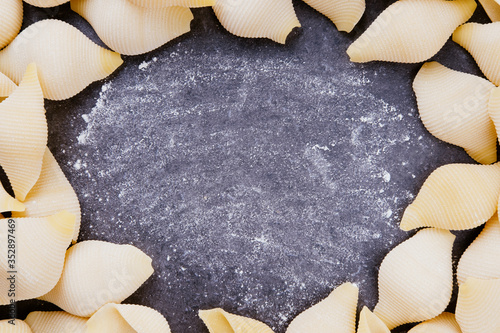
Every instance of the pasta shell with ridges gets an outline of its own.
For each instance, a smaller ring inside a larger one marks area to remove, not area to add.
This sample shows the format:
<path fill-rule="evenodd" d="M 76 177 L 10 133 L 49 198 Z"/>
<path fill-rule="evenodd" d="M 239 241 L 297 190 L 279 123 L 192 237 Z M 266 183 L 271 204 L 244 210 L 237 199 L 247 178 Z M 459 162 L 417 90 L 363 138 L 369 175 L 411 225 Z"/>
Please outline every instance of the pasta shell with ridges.
<path fill-rule="evenodd" d="M 217 307 L 216 309 L 204 310 L 199 310 L 199 316 L 203 321 L 210 333 L 274 333 L 268 326 L 263 323 L 253 319 L 229 313 Z"/>
<path fill-rule="evenodd" d="M 444 311 L 451 299 L 453 285 L 452 250 L 455 236 L 446 230 L 428 228 L 420 231 L 414 236 L 400 244 L 387 254 L 380 267 L 378 280 L 379 292 L 379 301 L 373 312 L 378 317 L 391 329 L 404 324 L 426 320 L 436 317 Z"/>
<path fill-rule="evenodd" d="M 452 70 L 436 62 L 429 62 L 422 66 L 413 83 L 413 88 L 416 94 L 419 113 L 423 123 L 429 132 L 441 140 L 464 148 L 471 157 L 482 164 L 490 164 L 497 161 L 497 138 L 494 125 L 488 114 L 488 103 L 491 91 L 495 86 L 487 80 L 480 77 Z"/>
<path fill-rule="evenodd" d="M 30 312 L 25 321 L 31 328 L 34 333 L 86 333 L 86 326 L 87 318 L 78 317 L 62 311 L 52 311 L 44 312 L 40 311 Z"/>
<path fill-rule="evenodd" d="M 438 168 L 427 178 L 414 201 L 406 209 L 402 218 L 400 228 L 406 231 L 427 226 L 451 230 L 465 230 L 474 228 L 481 225 L 491 218 L 496 211 L 500 192 L 500 165 L 497 163 L 493 165 L 449 164 Z"/>
<path fill-rule="evenodd" d="M 362 16 L 366 7 L 365 0 L 303 0 L 309 5 L 330 19 L 336 26 L 339 31 L 351 32 Z"/>
<path fill-rule="evenodd" d="M 4 74 L 0 72 L 0 103 L 2 98 L 5 98 L 9 96 L 17 87 L 17 85 L 9 78 Z"/>
<path fill-rule="evenodd" d="M 6 46 L 14 39 L 21 29 L 23 18 L 23 4 L 22 0 L 2 0 L 0 6 L 0 50 Z"/>
<path fill-rule="evenodd" d="M 500 89 L 499 87 L 495 87 L 491 90 L 490 94 L 488 106 L 488 113 L 495 127 L 496 131 L 496 135 L 499 139 L 500 137 Z"/>
<path fill-rule="evenodd" d="M 479 0 L 479 1 L 492 22 L 500 21 L 500 4 L 495 0 Z"/>
<path fill-rule="evenodd" d="M 0 52 L 0 70 L 15 82 L 19 83 L 28 64 L 33 62 L 37 64 L 39 77 L 45 99 L 60 100 L 69 98 L 77 94 L 93 82 L 103 79 L 115 71 L 123 62 L 119 54 L 105 49 L 95 44 L 76 28 L 69 24 L 62 21 L 49 19 L 36 22 L 21 32 L 10 45 Z"/>
<path fill-rule="evenodd" d="M 461 333 L 460 327 L 457 322 L 454 314 L 445 312 L 437 317 L 424 322 L 419 324 L 413 328 L 408 331 L 408 333 Z"/>
<path fill-rule="evenodd" d="M 15 325 L 11 325 L 10 320 L 0 320 L 0 332 L 5 333 L 32 333 L 32 331 L 28 325 L 23 321 L 18 319 L 15 320 Z"/>
<path fill-rule="evenodd" d="M 456 319 L 463 333 L 495 333 L 499 332 L 500 326 L 500 279 L 484 280 L 473 278 L 469 278 L 462 284 L 459 287 L 458 297 L 456 311 Z"/>
<path fill-rule="evenodd" d="M 89 22 L 103 42 L 113 50 L 125 55 L 136 55 L 149 52 L 165 44 L 175 38 L 190 31 L 190 26 L 193 16 L 190 9 L 184 7 L 146 8 L 135 5 L 127 0 L 71 0 L 71 8 Z"/>
<path fill-rule="evenodd" d="M 167 320 L 158 312 L 151 308 L 139 305 L 109 303 L 101 308 L 88 320 L 86 333 L 100 333 L 104 332 L 123 333 L 170 333 L 170 329 Z"/>
<path fill-rule="evenodd" d="M 374 314 L 365 306 L 361 311 L 357 333 L 390 333 L 390 331 L 387 327 L 383 321 Z"/>
<path fill-rule="evenodd" d="M 301 333 L 305 332 L 328 333 L 333 331 L 337 333 L 354 333 L 356 324 L 356 314 L 359 290 L 356 286 L 350 283 L 345 283 L 332 291 L 328 297 L 300 314 L 292 321 L 287 329 L 286 333 Z"/>
<path fill-rule="evenodd" d="M 18 88 L 5 100 L 0 105 L 0 148 L 0 164 L 6 173 L 14 192 L 16 198 L 23 201 L 30 190 L 36 182 L 41 172 L 43 155 L 47 144 L 48 132 L 44 106 L 44 100 L 37 73 L 37 68 L 36 64 L 30 64 L 25 71 L 24 77 Z"/>
<path fill-rule="evenodd" d="M 132 245 L 121 245 L 100 241 L 83 241 L 74 245 L 67 251 L 65 264 L 63 273 L 57 285 L 49 293 L 39 298 L 57 305 L 68 313 L 82 317 L 89 317 L 105 304 L 110 303 L 120 303 L 128 297 L 136 290 L 151 276 L 154 271 L 151 264 L 151 258 Z"/>
<path fill-rule="evenodd" d="M 12 213 L 12 217 L 39 217 L 48 216 L 60 211 L 65 210 L 70 212 L 76 216 L 76 224 L 72 242 L 76 242 L 79 234 L 81 218 L 81 213 L 80 206 L 77 195 L 53 156 L 47 147 L 43 157 L 42 170 L 39 178 L 24 200 L 24 204 L 26 210 Z"/>
<path fill-rule="evenodd" d="M 10 232 L 9 223 L 10 219 L 0 219 L 0 244 L 4 244 L 7 250 L 7 244 L 13 244 L 7 240 L 15 236 L 15 260 L 14 269 L 8 261 L 7 255 L 0 256 L 0 290 L 5 291 L 9 290 L 10 283 L 7 279 L 10 275 L 7 271 L 18 271 L 15 278 L 16 294 L 16 300 L 20 301 L 39 297 L 50 291 L 57 283 L 63 270 L 66 249 L 70 245 L 75 223 L 75 217 L 66 211 L 44 218 L 16 218 L 14 232 Z M 7 292 L 0 294 L 0 305 L 8 304 L 10 300 Z"/>
<path fill-rule="evenodd" d="M 163 8 L 167 7 L 176 6 L 194 8 L 203 7 L 214 6 L 216 2 L 215 0 L 127 0 L 136 5 L 147 8 Z"/>
<path fill-rule="evenodd" d="M 23 0 L 27 3 L 34 6 L 39 7 L 45 8 L 58 6 L 68 2 L 71 0 Z"/>
<path fill-rule="evenodd" d="M 25 205 L 14 198 L 7 192 L 1 183 L 0 184 L 0 213 L 7 212 L 20 212 L 25 210 Z"/>
<path fill-rule="evenodd" d="M 285 44 L 287 37 L 294 28 L 301 26 L 298 20 L 291 0 L 276 0 L 272 1 L 266 0 L 248 0 L 244 1 L 234 0 L 217 0 L 213 8 L 218 19 L 223 26 L 231 33 L 239 37 L 258 38 L 268 38 L 278 43 Z"/>
<path fill-rule="evenodd" d="M 477 5 L 474 0 L 457 0 L 453 1 L 437 0 L 399 0 L 389 6 L 348 49 L 347 53 L 353 62 L 367 62 L 376 60 L 409 63 L 416 63 L 424 61 L 435 55 L 444 45 L 455 29 L 469 19 L 475 10 Z"/>

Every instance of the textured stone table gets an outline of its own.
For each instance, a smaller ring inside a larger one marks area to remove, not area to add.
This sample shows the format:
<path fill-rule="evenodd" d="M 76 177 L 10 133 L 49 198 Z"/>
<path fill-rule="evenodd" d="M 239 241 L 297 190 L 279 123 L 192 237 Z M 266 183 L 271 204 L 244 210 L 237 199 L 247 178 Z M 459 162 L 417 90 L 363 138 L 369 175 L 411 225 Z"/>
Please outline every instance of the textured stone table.
<path fill-rule="evenodd" d="M 80 197 L 83 215 L 80 240 L 94 239 L 133 244 L 151 255 L 156 272 L 127 302 L 155 307 L 168 318 L 173 332 L 206 332 L 196 310 L 217 307 L 261 320 L 282 333 L 292 317 L 326 296 L 338 284 L 349 280 L 360 286 L 360 305 L 375 306 L 377 295 L 377 268 L 386 253 L 409 235 L 397 228 L 403 211 L 427 177 L 438 166 L 453 162 L 473 162 L 461 149 L 446 144 L 431 136 L 420 123 L 411 84 L 420 64 L 408 65 L 384 63 L 351 64 L 344 50 L 391 1 L 367 1 L 367 12 L 354 33 L 339 33 L 327 19 L 301 2 L 293 1 L 303 27 L 292 34 L 285 47 L 266 40 L 249 40 L 232 36 L 219 25 L 211 9 L 196 9 L 192 32 L 147 55 L 125 58 L 125 65 L 104 82 L 95 83 L 79 95 L 67 101 L 46 103 L 50 134 L 48 144 Z M 434 59 L 454 69 L 481 75 L 471 56 L 450 40 Z M 26 6 L 27 24 L 50 16 L 69 21 L 98 42 L 89 25 L 65 6 L 48 11 Z M 55 309 L 50 305 L 31 301 L 19 303 L 20 318 L 36 308 Z M 458 233 L 455 258 L 477 232 Z M 487 19 L 480 7 L 473 20 L 486 23 Z"/>

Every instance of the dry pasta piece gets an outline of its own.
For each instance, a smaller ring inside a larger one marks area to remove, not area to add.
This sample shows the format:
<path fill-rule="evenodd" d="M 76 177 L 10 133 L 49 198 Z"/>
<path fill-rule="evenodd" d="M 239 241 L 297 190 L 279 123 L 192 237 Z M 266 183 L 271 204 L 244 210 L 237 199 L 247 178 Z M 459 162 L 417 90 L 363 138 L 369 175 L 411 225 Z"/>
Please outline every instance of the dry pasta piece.
<path fill-rule="evenodd" d="M 484 280 L 473 278 L 468 278 L 464 283 L 459 286 L 458 298 L 456 310 L 456 319 L 463 333 L 495 333 L 499 332 L 500 326 L 500 279 Z"/>
<path fill-rule="evenodd" d="M 190 31 L 190 26 L 193 16 L 190 9 L 184 7 L 146 8 L 135 5 L 127 0 L 72 0 L 71 8 L 87 20 L 95 30 L 103 42 L 113 50 L 126 55 L 137 55 L 151 51 L 165 44 L 175 38 Z"/>
<path fill-rule="evenodd" d="M 6 173 L 11 184 L 16 198 L 23 201 L 37 180 L 41 172 L 43 155 L 47 144 L 48 134 L 44 105 L 44 100 L 37 73 L 37 68 L 35 64 L 30 64 L 25 71 L 24 77 L 18 88 L 5 100 L 0 105 L 0 148 L 0 164 Z"/>
<path fill-rule="evenodd" d="M 203 321 L 210 333 L 274 333 L 268 326 L 263 323 L 253 319 L 229 313 L 217 307 L 216 309 L 204 310 L 199 310 L 199 316 Z"/>
<path fill-rule="evenodd" d="M 390 331 L 387 327 L 383 321 L 374 314 L 365 306 L 361 311 L 357 333 L 390 333 Z"/>
<path fill-rule="evenodd" d="M 15 83 L 19 83 L 28 64 L 33 62 L 37 64 L 39 77 L 45 99 L 60 100 L 69 98 L 80 92 L 92 82 L 105 78 L 117 69 L 123 62 L 119 54 L 105 49 L 95 44 L 81 32 L 70 24 L 57 20 L 50 19 L 36 22 L 21 32 L 10 45 L 0 52 L 0 71 L 10 77 Z"/>
<path fill-rule="evenodd" d="M 334 331 L 340 333 L 355 333 L 356 315 L 359 291 L 356 286 L 350 283 L 345 283 L 332 291 L 328 297 L 300 314 L 292 321 L 287 329 L 286 333 L 301 333 L 306 332 L 325 333 Z"/>
<path fill-rule="evenodd" d="M 459 284 L 464 283 L 467 278 L 472 277 L 483 279 L 489 279 L 500 278 L 500 225 L 498 217 L 496 213 L 486 224 L 484 228 L 480 234 L 461 256 L 457 270 L 457 280 Z"/>
<path fill-rule="evenodd" d="M 110 303 L 105 305 L 101 308 L 88 320 L 86 333 L 99 333 L 103 332 L 124 333 L 170 333 L 170 329 L 167 321 L 160 313 L 153 309 L 144 306 L 127 304 L 118 304 Z"/>
<path fill-rule="evenodd" d="M 416 94 L 419 112 L 423 123 L 430 133 L 443 141 L 463 147 L 472 158 L 483 164 L 494 163 L 497 159 L 497 138 L 494 125 L 488 114 L 488 103 L 491 91 L 495 86 L 487 80 L 480 77 L 452 70 L 436 62 L 429 62 L 422 66 L 413 83 L 413 88 Z"/>
<path fill-rule="evenodd" d="M 0 213 L 7 212 L 20 212 L 25 210 L 25 205 L 17 200 L 11 196 L 10 196 L 1 183 L 0 184 Z"/>
<path fill-rule="evenodd" d="M 39 7 L 45 8 L 58 6 L 65 3 L 69 2 L 71 0 L 24 0 L 25 2 L 34 6 Z"/>
<path fill-rule="evenodd" d="M 12 93 L 17 87 L 17 85 L 9 78 L 4 74 L 0 72 L 0 102 L 2 101 Z"/>
<path fill-rule="evenodd" d="M 453 313 L 444 312 L 437 317 L 421 323 L 407 332 L 409 333 L 462 333 Z"/>
<path fill-rule="evenodd" d="M 491 91 L 488 106 L 488 112 L 490 117 L 494 124 L 496 131 L 497 138 L 498 137 L 500 137 L 500 88 L 496 87 L 494 87 Z"/>
<path fill-rule="evenodd" d="M 285 44 L 287 36 L 296 27 L 300 27 L 300 23 L 298 20 L 291 0 L 276 0 L 272 1 L 266 0 L 248 0 L 244 1 L 232 0 L 217 0 L 213 8 L 218 19 L 225 28 L 231 33 L 239 37 L 260 38 L 268 38 L 278 43 Z"/>
<path fill-rule="evenodd" d="M 17 319 L 15 320 L 0 320 L 0 332 L 5 333 L 32 333 L 32 331 L 28 325 L 24 321 Z M 11 324 L 13 322 L 16 324 Z"/>
<path fill-rule="evenodd" d="M 479 0 L 479 1 L 484 9 L 491 20 L 493 22 L 500 21 L 500 4 L 495 0 Z"/>
<path fill-rule="evenodd" d="M 15 252 L 9 252 L 15 256 L 14 261 L 9 263 L 7 255 L 0 256 L 0 290 L 5 291 L 11 289 L 11 283 L 14 283 L 16 300 L 20 301 L 39 297 L 50 291 L 57 283 L 63 270 L 66 249 L 70 245 L 75 223 L 75 217 L 66 211 L 48 217 L 42 218 L 27 218 L 5 219 L 0 220 L 0 244 L 4 244 L 6 249 L 9 243 Z M 9 304 L 8 292 L 0 293 L 0 305 Z M 13 281 L 8 271 L 18 271 Z M 15 238 L 15 242 L 8 241 Z"/>
<path fill-rule="evenodd" d="M 132 245 L 120 245 L 99 241 L 84 241 L 74 245 L 67 251 L 65 264 L 62 276 L 56 286 L 49 293 L 39 298 L 57 305 L 68 313 L 82 317 L 89 317 L 105 304 L 110 303 L 120 303 L 141 286 L 151 275 L 154 271 L 151 264 L 151 258 Z"/>
<path fill-rule="evenodd" d="M 477 5 L 474 0 L 457 0 L 453 1 L 437 0 L 399 0 L 388 7 L 346 51 L 353 62 L 367 62 L 376 60 L 409 63 L 415 63 L 427 60 L 440 50 L 456 28 L 468 20 L 472 15 Z"/>
<path fill-rule="evenodd" d="M 329 18 L 336 26 L 339 31 L 351 32 L 362 16 L 366 7 L 365 0 L 304 0 L 305 2 L 318 11 Z"/>
<path fill-rule="evenodd" d="M 86 324 L 88 319 L 75 316 L 62 311 L 53 311 L 45 312 L 37 311 L 29 313 L 25 321 L 32 329 L 33 333 L 86 333 Z"/>
<path fill-rule="evenodd" d="M 0 6 L 0 49 L 1 49 L 8 45 L 16 36 L 19 32 L 21 28 L 23 19 L 23 4 L 22 0 L 2 0 Z M 1 85 L 1 79 L 0 82 Z"/>
<path fill-rule="evenodd" d="M 194 8 L 201 7 L 214 6 L 216 2 L 215 0 L 127 0 L 132 3 L 139 6 L 147 8 L 161 8 L 175 6 Z"/>
<path fill-rule="evenodd" d="M 408 206 L 404 213 L 401 223 L 400 228 L 406 231 L 427 226 L 451 230 L 462 230 L 471 229 L 481 225 L 491 218 L 496 211 L 500 192 L 500 165 L 497 163 L 493 165 L 449 164 L 438 168 L 427 178 L 413 203 Z"/>
<path fill-rule="evenodd" d="M 453 285 L 452 250 L 455 236 L 446 230 L 428 228 L 420 231 L 414 236 L 400 244 L 387 254 L 382 263 L 379 272 L 379 301 L 373 312 L 391 329 L 407 323 L 417 322 L 430 319 L 437 316 L 445 310 L 451 298 Z"/>
<path fill-rule="evenodd" d="M 12 216 L 17 217 L 41 217 L 51 215 L 62 210 L 68 211 L 75 215 L 76 219 L 76 223 L 72 242 L 76 242 L 79 234 L 81 219 L 81 213 L 80 206 L 77 195 L 53 156 L 47 147 L 43 157 L 42 170 L 39 178 L 23 202 L 26 210 L 17 212 L 13 212 Z"/>
<path fill-rule="evenodd" d="M 457 43 L 467 50 L 473 57 L 481 70 L 488 79 L 496 85 L 500 85 L 500 59 L 497 54 L 500 54 L 500 22 L 488 23 L 490 24 L 467 23 L 457 28 L 453 35 L 453 41 Z"/>

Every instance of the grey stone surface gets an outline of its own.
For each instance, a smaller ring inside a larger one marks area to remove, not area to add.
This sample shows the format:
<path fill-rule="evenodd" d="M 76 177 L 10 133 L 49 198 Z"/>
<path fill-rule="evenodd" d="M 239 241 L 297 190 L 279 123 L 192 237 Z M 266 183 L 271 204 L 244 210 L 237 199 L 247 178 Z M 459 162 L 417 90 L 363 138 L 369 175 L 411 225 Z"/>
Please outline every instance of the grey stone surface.
<path fill-rule="evenodd" d="M 284 47 L 270 41 L 242 39 L 229 34 L 217 22 L 211 9 L 196 9 L 192 32 L 147 55 L 125 58 L 125 65 L 106 81 L 96 83 L 77 96 L 64 102 L 46 102 L 50 133 L 49 146 L 78 193 L 83 213 L 81 240 L 94 239 L 133 244 L 152 256 L 156 274 L 126 301 L 154 307 L 168 318 L 173 332 L 206 332 L 196 310 L 218 307 L 263 321 L 280 333 L 295 315 L 326 296 L 334 287 L 348 280 L 360 285 L 360 305 L 374 306 L 377 298 L 377 267 L 387 252 L 410 235 L 397 228 L 402 212 L 415 196 L 426 177 L 438 166 L 453 162 L 473 162 L 461 149 L 441 142 L 426 132 L 419 119 L 411 84 L 420 64 L 409 65 L 385 63 L 351 64 L 344 50 L 391 1 L 367 1 L 368 10 L 353 34 L 339 33 L 329 21 L 302 2 L 294 1 L 302 27 L 293 33 Z M 451 68 L 481 75 L 473 60 L 464 50 L 450 41 L 435 58 Z M 26 24 L 49 16 L 67 20 L 98 41 L 90 26 L 65 6 L 49 11 L 27 7 Z M 52 309 L 51 305 L 32 302 L 20 302 L 20 318 L 35 308 Z M 456 258 L 477 231 L 458 233 Z M 487 21 L 480 7 L 473 20 L 483 22 Z"/>

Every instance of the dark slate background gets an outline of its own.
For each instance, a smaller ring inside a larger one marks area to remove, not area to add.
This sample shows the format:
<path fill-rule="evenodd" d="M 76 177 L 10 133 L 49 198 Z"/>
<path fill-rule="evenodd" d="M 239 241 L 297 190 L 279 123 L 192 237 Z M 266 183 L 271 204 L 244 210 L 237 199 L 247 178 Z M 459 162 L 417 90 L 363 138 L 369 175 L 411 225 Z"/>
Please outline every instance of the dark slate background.
<path fill-rule="evenodd" d="M 302 26 L 291 34 L 285 47 L 267 40 L 243 39 L 231 35 L 218 23 L 211 9 L 195 9 L 192 32 L 144 56 L 124 57 L 125 65 L 103 82 L 95 83 L 70 101 L 46 102 L 50 147 L 79 196 L 83 214 L 80 240 L 95 239 L 135 245 L 152 257 L 155 273 L 127 302 L 152 306 L 167 317 L 173 332 L 207 332 L 197 315 L 197 310 L 218 307 L 263 321 L 281 333 L 295 315 L 327 296 L 334 287 L 348 280 L 360 286 L 360 307 L 365 304 L 372 308 L 377 300 L 377 267 L 387 252 L 410 235 L 397 229 L 400 217 L 428 175 L 439 166 L 453 162 L 473 162 L 461 149 L 438 141 L 425 130 L 419 120 L 411 83 L 421 64 L 350 63 L 345 50 L 391 1 L 367 1 L 367 11 L 356 29 L 350 34 L 338 32 L 330 21 L 300 1 L 293 1 Z M 39 9 L 26 5 L 25 26 L 49 16 L 73 23 L 95 41 L 102 44 L 88 24 L 65 5 L 51 9 Z M 434 59 L 454 69 L 481 75 L 471 56 L 450 40 Z M 55 309 L 52 305 L 30 301 L 19 303 L 19 318 L 36 309 Z M 459 232 L 455 260 L 479 231 Z M 479 7 L 472 20 L 488 22 L 483 10 Z M 0 318 L 6 318 L 6 309 L 0 307 Z"/>

